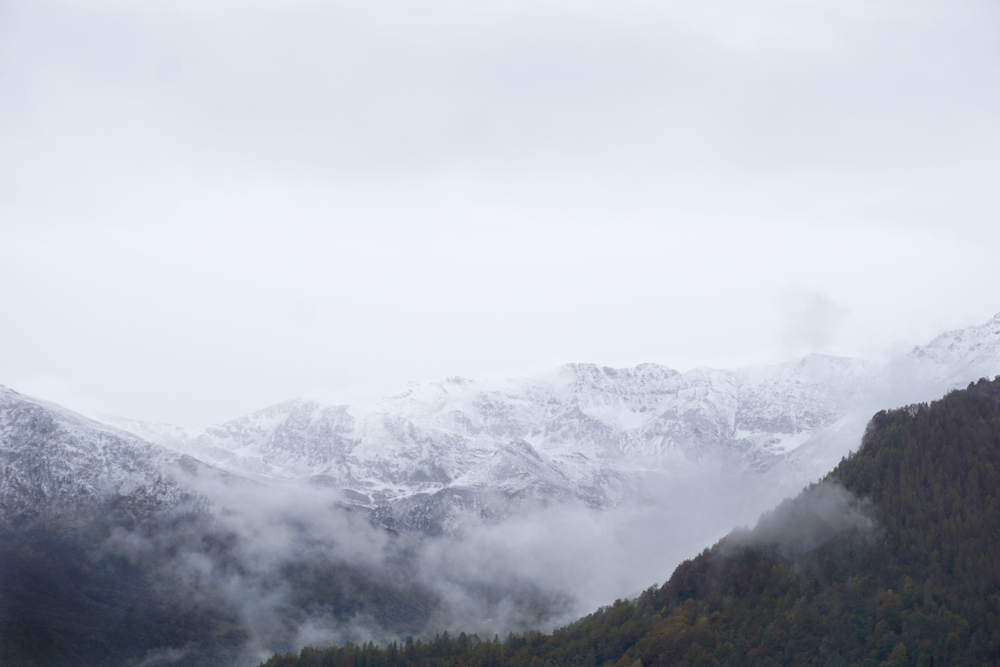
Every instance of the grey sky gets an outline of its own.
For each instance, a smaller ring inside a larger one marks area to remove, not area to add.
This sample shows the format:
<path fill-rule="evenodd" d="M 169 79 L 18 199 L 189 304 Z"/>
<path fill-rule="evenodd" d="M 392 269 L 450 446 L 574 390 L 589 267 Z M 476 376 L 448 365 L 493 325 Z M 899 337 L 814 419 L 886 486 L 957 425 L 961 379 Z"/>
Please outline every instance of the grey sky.
<path fill-rule="evenodd" d="M 75 407 L 191 426 L 222 421 L 292 396 L 315 395 L 330 401 L 368 402 L 410 380 L 521 374 L 574 360 L 621 366 L 654 360 L 679 368 L 775 361 L 811 350 L 872 357 L 953 328 L 984 321 L 1000 309 L 996 263 L 1000 247 L 1000 8 L 991 1 L 569 1 L 393 2 L 66 1 L 0 1 L 0 384 Z"/>

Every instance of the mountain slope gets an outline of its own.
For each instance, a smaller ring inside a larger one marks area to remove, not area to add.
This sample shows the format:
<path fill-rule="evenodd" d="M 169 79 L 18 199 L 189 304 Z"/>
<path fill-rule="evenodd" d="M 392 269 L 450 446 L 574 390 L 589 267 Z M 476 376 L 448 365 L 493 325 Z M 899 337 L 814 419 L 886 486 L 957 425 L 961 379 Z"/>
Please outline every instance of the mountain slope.
<path fill-rule="evenodd" d="M 689 562 L 682 563 L 663 586 L 650 588 L 632 603 L 620 601 L 550 635 L 530 634 L 500 642 L 462 636 L 384 648 L 350 646 L 275 656 L 264 664 L 270 667 L 360 664 L 390 667 L 409 665 L 600 665 L 661 667 L 696 665 L 867 665 L 875 667 L 995 664 L 1000 658 L 1000 378 L 983 380 L 938 401 L 880 413 L 872 419 L 859 452 L 841 463 L 827 478 L 761 518 L 755 529 L 736 531 Z"/>
<path fill-rule="evenodd" d="M 198 467 L 197 462 L 168 448 L 145 441 L 128 432 L 88 419 L 56 405 L 21 395 L 0 385 L 0 525 L 34 520 L 38 518 L 80 514 L 123 499 L 136 511 L 175 504 L 186 493 L 174 478 L 173 474 Z"/>
<path fill-rule="evenodd" d="M 138 662 L 159 647 L 184 646 L 213 635 L 211 654 L 216 660 L 232 656 L 246 637 L 233 614 L 195 608 L 160 589 L 154 572 L 107 552 L 108 539 L 117 531 L 124 531 L 159 515 L 201 505 L 200 499 L 181 480 L 204 470 L 204 466 L 191 458 L 140 439 L 134 435 L 85 418 L 59 406 L 25 396 L 0 385 L 0 664 L 21 666 L 91 664 L 113 666 Z"/>
<path fill-rule="evenodd" d="M 938 381 L 953 382 L 953 378 L 962 377 L 967 378 L 989 376 L 996 373 L 996 361 L 1000 356 L 1000 312 L 986 323 L 941 334 L 925 346 L 916 346 L 907 357 L 911 364 L 921 368 L 926 376 Z"/>
<path fill-rule="evenodd" d="M 189 457 L 43 401 L 0 387 L 0 665 L 70 667 L 169 664 L 197 666 L 250 664 L 263 653 L 296 644 L 304 627 L 352 636 L 351 623 L 369 624 L 372 632 L 399 633 L 419 630 L 439 605 L 440 597 L 412 576 L 417 565 L 408 556 L 409 545 L 346 509 L 321 488 L 291 496 L 215 470 Z"/>

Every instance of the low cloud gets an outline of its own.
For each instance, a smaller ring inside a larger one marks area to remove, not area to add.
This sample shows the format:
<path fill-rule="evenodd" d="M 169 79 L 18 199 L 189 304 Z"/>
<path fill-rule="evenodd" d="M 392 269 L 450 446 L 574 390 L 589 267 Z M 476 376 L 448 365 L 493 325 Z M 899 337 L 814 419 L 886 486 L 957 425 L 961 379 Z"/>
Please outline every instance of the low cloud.
<path fill-rule="evenodd" d="M 139 524 L 114 527 L 104 544 L 105 555 L 123 558 L 156 574 L 162 593 L 179 604 L 231 619 L 248 632 L 241 654 L 248 665 L 277 651 L 372 640 L 379 644 L 412 636 L 428 639 L 446 631 L 476 633 L 483 637 L 532 630 L 552 630 L 619 598 L 635 596 L 648 586 L 665 582 L 678 563 L 719 539 L 738 522 L 751 520 L 777 500 L 772 493 L 751 500 L 753 481 L 714 467 L 680 477 L 646 478 L 643 500 L 602 512 L 570 502 L 526 506 L 503 522 L 487 522 L 472 512 L 458 516 L 456 533 L 437 537 L 395 533 L 373 524 L 364 512 L 348 509 L 334 491 L 313 486 L 281 485 L 268 487 L 205 473 L 187 480 L 208 503 L 176 508 Z M 164 661 L 171 653 L 146 657 Z"/>
<path fill-rule="evenodd" d="M 189 649 L 171 648 L 160 648 L 149 651 L 146 655 L 135 667 L 158 667 L 175 663 L 188 655 L 190 651 Z"/>
<path fill-rule="evenodd" d="M 773 546 L 788 556 L 797 556 L 818 549 L 836 537 L 855 531 L 865 535 L 872 535 L 877 529 L 870 502 L 858 498 L 835 481 L 826 480 L 811 485 L 795 498 L 784 501 L 773 510 L 763 514 L 753 531 L 736 531 L 725 541 L 724 550 L 746 545 L 759 546 Z"/>
<path fill-rule="evenodd" d="M 785 322 L 782 340 L 783 346 L 794 353 L 809 352 L 825 352 L 830 350 L 834 343 L 839 329 L 848 314 L 848 309 L 837 303 L 821 292 L 809 290 L 798 290 L 785 293 L 781 299 L 781 303 L 785 316 Z"/>

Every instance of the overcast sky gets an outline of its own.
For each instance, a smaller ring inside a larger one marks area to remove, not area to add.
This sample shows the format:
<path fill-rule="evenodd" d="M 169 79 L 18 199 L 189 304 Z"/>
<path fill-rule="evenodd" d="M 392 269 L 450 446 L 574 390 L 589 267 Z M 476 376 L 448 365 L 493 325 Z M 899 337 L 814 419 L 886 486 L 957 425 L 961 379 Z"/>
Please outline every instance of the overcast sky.
<path fill-rule="evenodd" d="M 1000 310 L 1000 5 L 993 0 L 702 0 L 686 2 L 629 0 L 101 1 L 0 0 L 0 384 L 74 407 L 191 426 L 220 422 L 284 399 L 308 394 L 334 402 L 370 403 L 411 380 L 522 375 L 574 360 L 620 367 L 653 360 L 680 369 L 778 361 L 814 351 L 874 358 L 957 327 L 983 322 Z"/>

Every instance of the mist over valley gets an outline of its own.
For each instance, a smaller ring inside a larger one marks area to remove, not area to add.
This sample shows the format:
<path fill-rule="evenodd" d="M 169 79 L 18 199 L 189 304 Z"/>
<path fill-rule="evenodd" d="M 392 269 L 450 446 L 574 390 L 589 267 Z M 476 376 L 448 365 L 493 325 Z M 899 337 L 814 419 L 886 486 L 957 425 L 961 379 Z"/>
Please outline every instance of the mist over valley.
<path fill-rule="evenodd" d="M 145 660 L 186 664 L 255 664 L 277 651 L 371 641 L 378 643 L 464 632 L 482 637 L 553 630 L 617 599 L 631 598 L 737 526 L 755 525 L 758 517 L 821 476 L 822 467 L 858 448 L 864 426 L 880 401 L 907 404 L 1000 369 L 1000 315 L 986 324 L 941 336 L 886 365 L 814 354 L 776 367 L 676 372 L 652 365 L 620 370 L 577 364 L 538 378 L 486 383 L 455 379 L 428 386 L 411 385 L 369 410 L 293 400 L 216 427 L 192 430 L 107 417 L 101 422 L 3 388 L 2 522 L 6 533 L 3 632 L 24 633 L 15 645 L 42 650 L 54 632 L 77 636 L 75 652 L 47 649 L 45 664 L 63 664 L 117 646 L 100 665 Z M 822 524 L 841 530 L 869 519 L 855 513 L 852 497 L 834 489 L 822 496 Z M 798 533 L 789 549 L 815 548 L 829 539 L 821 533 Z M 763 519 L 755 534 L 781 529 L 789 520 Z M 60 608 L 71 602 L 54 626 L 47 605 Z"/>

